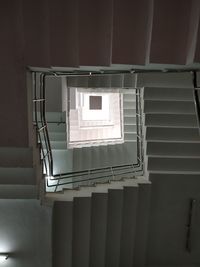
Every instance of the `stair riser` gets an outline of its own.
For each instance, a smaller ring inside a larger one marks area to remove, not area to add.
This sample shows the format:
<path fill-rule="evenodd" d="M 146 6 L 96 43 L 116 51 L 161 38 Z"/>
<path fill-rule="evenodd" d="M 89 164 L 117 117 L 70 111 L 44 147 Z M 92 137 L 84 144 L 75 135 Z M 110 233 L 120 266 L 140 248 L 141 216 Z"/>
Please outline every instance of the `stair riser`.
<path fill-rule="evenodd" d="M 50 141 L 65 141 L 66 143 L 67 138 L 67 134 L 65 133 L 58 133 L 60 132 L 57 133 L 49 132 L 49 137 Z M 43 141 L 43 136 L 42 139 Z"/>
<path fill-rule="evenodd" d="M 124 133 L 135 133 L 135 129 L 136 129 L 135 125 L 124 125 Z"/>
<path fill-rule="evenodd" d="M 200 143 L 193 144 L 191 143 L 170 143 L 152 142 L 148 142 L 147 147 L 147 155 L 158 155 L 181 156 L 189 156 L 187 157 L 194 156 L 199 156 L 200 158 Z"/>
<path fill-rule="evenodd" d="M 195 114 L 195 107 L 193 102 L 189 102 L 177 101 L 176 102 L 172 101 L 154 101 L 146 100 L 144 106 L 144 111 L 145 113 L 149 113 L 174 114 Z"/>
<path fill-rule="evenodd" d="M 131 117 L 133 116 L 128 117 L 130 116 L 125 116 L 124 119 L 124 125 L 131 125 L 129 124 L 135 125 L 135 130 L 136 128 L 136 117 Z"/>
<path fill-rule="evenodd" d="M 168 88 L 154 87 L 150 88 L 146 87 L 144 93 L 144 100 L 161 100 L 165 101 L 167 100 L 174 101 L 172 100 L 183 101 L 193 101 L 193 93 L 192 88 L 185 89 L 179 88 Z"/>
<path fill-rule="evenodd" d="M 34 169 L 30 168 L 0 168 L 0 184 L 11 184 L 15 185 L 19 184 L 24 185 L 34 185 L 36 182 L 35 178 L 35 174 Z"/>
<path fill-rule="evenodd" d="M 131 267 L 133 266 L 134 246 L 135 246 L 134 242 L 136 234 L 136 226 L 138 198 L 138 186 L 134 186 L 136 187 L 128 187 L 124 188 L 123 209 L 122 220 L 121 241 L 120 262 L 120 267 Z"/>
<path fill-rule="evenodd" d="M 66 113 L 64 112 L 46 112 L 45 115 L 46 120 L 48 123 L 51 122 L 57 122 L 57 123 L 61 122 L 65 122 L 66 120 Z M 40 119 L 40 113 L 37 113 L 38 118 Z M 47 86 L 48 88 L 48 85 Z"/>
<path fill-rule="evenodd" d="M 101 267 L 105 266 L 105 253 L 106 235 L 107 213 L 107 201 L 108 195 L 104 193 L 99 194 L 95 193 L 92 196 L 92 201 L 91 222 L 91 229 L 90 250 L 90 266 Z"/>
<path fill-rule="evenodd" d="M 124 110 L 129 109 L 135 109 L 136 107 L 136 101 L 124 101 L 123 105 L 124 109 Z"/>
<path fill-rule="evenodd" d="M 33 163 L 33 160 L 32 149 L 20 148 L 9 148 L 5 147 L 0 149 L 0 166 L 3 167 L 32 167 Z"/>
<path fill-rule="evenodd" d="M 91 198 L 77 198 L 74 200 L 73 209 L 73 231 L 72 252 L 72 261 L 73 267 L 87 267 L 89 266 L 90 244 L 90 230 L 91 224 L 90 226 L 91 208 Z"/>
<path fill-rule="evenodd" d="M 149 223 L 150 205 L 151 191 L 151 187 L 150 183 L 148 184 L 139 184 L 138 201 L 137 210 L 136 229 L 135 242 L 134 249 L 133 266 L 145 266 L 146 262 L 147 244 L 149 227 Z"/>
<path fill-rule="evenodd" d="M 124 108 L 123 113 L 125 118 L 127 116 L 135 117 L 136 109 L 135 107 L 130 107 L 132 108 Z"/>
<path fill-rule="evenodd" d="M 194 141 L 198 142 L 199 140 L 199 134 L 198 129 L 186 128 L 166 128 L 156 127 L 152 127 L 148 126 L 146 130 L 146 139 L 149 140 L 154 140 L 175 141 L 190 141 L 190 142 Z"/>
<path fill-rule="evenodd" d="M 36 186 L 28 185 L 1 185 L 0 188 L 0 199 L 36 199 L 38 198 L 38 194 Z"/>
<path fill-rule="evenodd" d="M 59 132 L 63 133 L 66 132 L 66 124 L 62 123 L 63 124 L 53 123 L 48 123 L 48 131 L 51 132 Z"/>
<path fill-rule="evenodd" d="M 108 267 L 114 267 L 118 266 L 120 258 L 120 240 L 121 234 L 122 220 L 123 200 L 123 190 L 109 190 L 108 199 L 108 210 L 107 225 L 107 229 L 106 250 L 106 262 L 105 266 Z"/>
<path fill-rule="evenodd" d="M 183 114 L 179 115 L 156 114 L 146 114 L 145 117 L 145 125 L 147 126 L 151 126 L 170 127 L 176 127 L 197 128 L 197 123 L 196 116 L 194 115 L 187 115 Z"/>
<path fill-rule="evenodd" d="M 51 141 L 50 139 L 51 149 L 53 149 L 66 150 L 67 149 L 67 145 L 66 141 Z M 45 142 L 42 142 L 43 146 L 44 148 L 45 146 Z"/>
<path fill-rule="evenodd" d="M 66 202 L 56 202 L 54 203 L 53 212 L 52 235 L 53 239 L 52 245 L 53 251 L 52 256 L 53 266 L 60 267 L 64 266 L 62 265 L 68 266 L 72 266 L 72 236 L 73 214 L 73 203 L 69 201 L 64 201 Z M 67 238 L 63 238 L 63 236 L 67 236 Z"/>
<path fill-rule="evenodd" d="M 151 171 L 165 171 L 184 172 L 200 172 L 200 159 L 192 158 L 153 158 L 149 157 L 148 162 L 148 170 Z"/>

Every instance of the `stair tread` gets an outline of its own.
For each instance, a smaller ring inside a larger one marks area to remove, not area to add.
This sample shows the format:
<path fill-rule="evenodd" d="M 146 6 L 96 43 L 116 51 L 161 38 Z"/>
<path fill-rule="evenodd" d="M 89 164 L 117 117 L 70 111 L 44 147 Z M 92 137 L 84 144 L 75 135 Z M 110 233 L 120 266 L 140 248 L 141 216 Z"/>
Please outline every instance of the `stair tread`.
<path fill-rule="evenodd" d="M 33 152 L 32 148 L 12 147 L 0 147 L 0 166 L 5 167 L 27 167 L 31 167 L 33 164 Z"/>
<path fill-rule="evenodd" d="M 36 199 L 37 197 L 37 186 L 33 185 L 0 185 L 0 199 Z"/>
<path fill-rule="evenodd" d="M 168 154 L 164 154 L 164 151 L 163 154 L 148 154 L 148 157 L 155 158 L 181 158 L 179 159 L 184 158 L 200 158 L 200 155 L 185 155 L 177 154 L 179 155 Z"/>
<path fill-rule="evenodd" d="M 93 193 L 92 196 L 92 201 L 91 222 L 91 229 L 90 250 L 90 262 L 91 266 L 99 267 L 101 266 L 105 266 L 105 253 L 106 235 L 107 213 L 107 208 L 108 194 L 106 193 Z"/>
<path fill-rule="evenodd" d="M 107 214 L 107 228 L 106 233 L 107 231 L 106 240 L 106 249 L 105 262 L 105 266 L 113 267 L 118 266 L 119 266 L 120 258 L 120 243 L 122 226 L 123 204 L 123 198 L 124 190 L 120 189 L 112 190 L 114 189 L 109 189 L 108 195 Z"/>
<path fill-rule="evenodd" d="M 35 176 L 35 172 L 33 168 L 25 168 L 15 167 L 11 168 L 5 167 L 0 167 L 0 184 L 12 184 L 31 185 L 35 185 L 36 181 Z"/>
<path fill-rule="evenodd" d="M 149 139 L 148 137 L 147 141 L 149 142 L 162 143 L 184 143 L 182 144 L 188 143 L 188 144 L 190 143 L 195 144 L 199 144 L 200 142 L 200 140 L 188 140 L 186 139 L 182 140 L 174 139 L 175 140 L 167 139 L 163 139 L 165 138 L 159 139 L 154 138 L 156 139 Z"/>
<path fill-rule="evenodd" d="M 198 176 L 200 175 L 200 171 L 183 171 L 179 170 L 181 171 L 167 170 L 149 170 L 149 173 L 162 174 L 173 174 L 188 175 L 198 175 Z"/>
<path fill-rule="evenodd" d="M 133 266 L 133 262 L 134 250 L 135 246 L 134 242 L 136 234 L 136 227 L 137 213 L 138 199 L 139 187 L 130 187 L 126 188 L 125 186 L 124 190 L 123 199 L 122 223 L 121 236 L 120 245 L 121 243 L 120 256 L 120 267 L 128 266 Z"/>
<path fill-rule="evenodd" d="M 72 249 L 72 258 L 73 266 L 79 266 L 88 267 L 89 265 L 90 242 L 90 230 L 91 224 L 90 220 L 91 216 L 91 205 L 92 201 L 90 197 L 87 197 L 83 198 L 75 198 L 73 204 L 73 228 Z"/>

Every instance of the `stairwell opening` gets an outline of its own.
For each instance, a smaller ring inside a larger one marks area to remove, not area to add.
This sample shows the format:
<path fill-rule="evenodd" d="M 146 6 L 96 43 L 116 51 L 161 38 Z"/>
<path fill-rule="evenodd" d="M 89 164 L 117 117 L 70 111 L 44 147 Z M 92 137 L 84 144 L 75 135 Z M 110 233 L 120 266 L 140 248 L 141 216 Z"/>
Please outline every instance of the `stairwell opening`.
<path fill-rule="evenodd" d="M 84 147 L 114 144 L 124 143 L 123 118 L 123 96 L 117 89 L 109 90 L 99 88 L 95 89 L 87 88 L 74 88 L 70 87 L 68 90 L 68 106 L 67 110 L 68 130 L 68 147 L 71 148 L 80 147 Z"/>
<path fill-rule="evenodd" d="M 39 72 L 34 74 L 34 123 L 37 127 L 38 137 L 38 141 L 41 147 L 41 158 L 44 164 L 44 173 L 46 176 L 46 183 L 45 190 L 48 192 L 60 191 L 64 188 L 73 188 L 83 185 L 91 185 L 97 182 L 106 182 L 111 179 L 117 179 L 123 175 L 125 177 L 133 176 L 136 172 L 142 175 L 143 169 L 143 148 L 141 98 L 140 89 L 135 87 L 135 76 L 132 74 L 121 74 L 92 75 L 88 74 L 78 75 L 59 73 L 43 73 Z"/>

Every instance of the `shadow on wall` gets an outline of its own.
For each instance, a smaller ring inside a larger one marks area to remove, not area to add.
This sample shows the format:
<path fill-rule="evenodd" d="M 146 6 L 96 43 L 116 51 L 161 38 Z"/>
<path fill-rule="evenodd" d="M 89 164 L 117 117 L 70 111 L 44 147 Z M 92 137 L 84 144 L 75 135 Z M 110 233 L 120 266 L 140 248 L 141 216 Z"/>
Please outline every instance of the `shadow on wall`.
<path fill-rule="evenodd" d="M 5 263 L 6 264 L 1 263 L 2 266 L 17 267 L 50 267 L 51 265 L 51 208 L 44 207 L 40 206 L 39 201 L 35 200 L 0 200 L 0 247 L 0 253 L 8 253 L 9 257 Z"/>

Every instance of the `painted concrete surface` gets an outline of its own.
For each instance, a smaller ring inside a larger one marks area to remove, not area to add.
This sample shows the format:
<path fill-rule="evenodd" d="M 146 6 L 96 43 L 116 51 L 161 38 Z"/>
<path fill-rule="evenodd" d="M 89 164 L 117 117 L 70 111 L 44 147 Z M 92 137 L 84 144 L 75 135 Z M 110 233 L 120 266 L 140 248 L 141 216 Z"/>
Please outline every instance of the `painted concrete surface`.
<path fill-rule="evenodd" d="M 45 207 L 40 206 L 40 203 L 36 200 L 0 200 L 0 253 L 9 253 L 10 256 L 6 262 L 1 264 L 2 267 L 51 267 L 51 208 Z"/>

